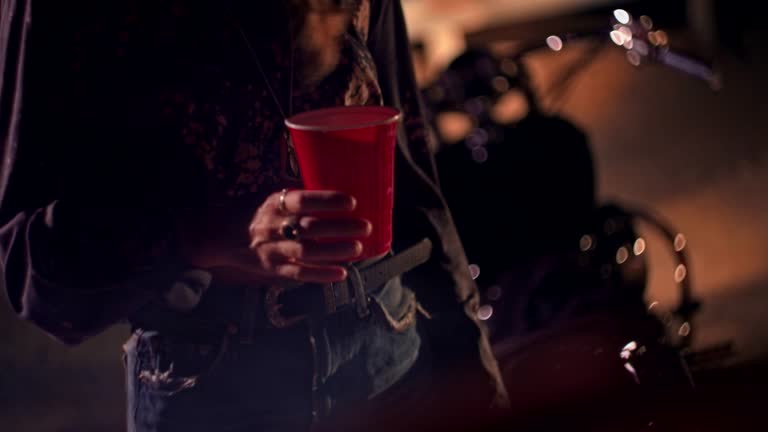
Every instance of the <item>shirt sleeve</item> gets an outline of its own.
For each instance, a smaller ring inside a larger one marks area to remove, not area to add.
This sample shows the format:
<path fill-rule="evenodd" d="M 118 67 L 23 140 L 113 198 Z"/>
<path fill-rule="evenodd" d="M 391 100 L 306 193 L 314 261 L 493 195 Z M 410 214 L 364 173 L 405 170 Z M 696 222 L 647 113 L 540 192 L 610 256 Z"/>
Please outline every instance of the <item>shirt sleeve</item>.
<path fill-rule="evenodd" d="M 444 303 L 443 305 L 468 302 L 477 295 L 477 288 L 469 275 L 468 265 L 444 199 L 440 190 L 425 115 L 425 111 L 415 79 L 410 53 L 407 31 L 400 1 L 392 0 L 373 1 L 368 45 L 377 68 L 377 73 L 385 104 L 393 106 L 403 111 L 403 119 L 397 135 L 398 149 L 396 156 L 396 190 L 395 215 L 397 227 L 395 243 L 402 243 L 403 248 L 430 234 L 434 243 L 437 261 L 443 264 L 444 269 L 431 277 L 450 277 L 441 281 L 450 288 L 440 292 L 438 297 L 433 288 L 421 296 L 426 302 Z M 434 304 L 438 309 L 442 305 Z"/>
<path fill-rule="evenodd" d="M 33 16 L 30 0 L 2 1 L 2 73 L 0 120 L 4 158 L 0 179 L 0 256 L 6 290 L 15 312 L 67 344 L 76 344 L 124 319 L 172 285 L 183 268 L 173 257 L 173 221 L 178 212 L 168 199 L 180 186 L 182 160 L 171 164 L 173 135 L 155 113 L 159 108 L 148 95 L 154 88 L 136 53 L 147 53 L 130 42 L 130 33 L 122 30 L 116 17 L 132 17 L 117 10 L 87 11 L 80 5 L 37 2 Z"/>
<path fill-rule="evenodd" d="M 375 62 L 385 104 L 402 109 L 404 120 L 398 132 L 398 151 L 396 156 L 394 244 L 396 248 L 404 248 L 427 236 L 433 241 L 433 255 L 430 261 L 404 276 L 405 283 L 416 292 L 417 298 L 432 316 L 424 325 L 434 359 L 433 366 L 451 376 L 452 391 L 442 392 L 446 395 L 474 394 L 478 409 L 505 406 L 507 399 L 497 363 L 492 353 L 485 329 L 477 319 L 479 303 L 478 289 L 471 277 L 467 260 L 449 210 L 440 190 L 424 109 L 416 81 L 410 54 L 410 46 L 400 0 L 373 0 L 368 45 Z M 444 404 L 461 406 L 461 400 L 446 400 Z"/>

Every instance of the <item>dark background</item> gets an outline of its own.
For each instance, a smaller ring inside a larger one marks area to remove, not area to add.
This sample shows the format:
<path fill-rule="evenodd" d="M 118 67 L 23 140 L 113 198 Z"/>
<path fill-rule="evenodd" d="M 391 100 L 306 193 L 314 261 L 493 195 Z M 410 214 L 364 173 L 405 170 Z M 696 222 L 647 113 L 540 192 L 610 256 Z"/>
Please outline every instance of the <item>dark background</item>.
<path fill-rule="evenodd" d="M 605 49 L 578 77 L 558 111 L 588 132 L 598 172 L 598 197 L 650 208 L 660 213 L 688 238 L 694 290 L 705 304 L 695 323 L 698 332 L 694 347 L 702 349 L 723 342 L 733 342 L 734 354 L 727 362 L 697 373 L 700 391 L 708 396 L 696 413 L 723 430 L 740 430 L 745 421 L 763 418 L 768 347 L 768 199 L 768 64 L 764 18 L 748 2 L 730 1 L 702 2 L 713 6 L 712 21 L 691 21 L 691 2 L 626 2 L 629 12 L 647 13 L 670 27 L 673 43 L 716 61 L 725 78 L 722 91 L 714 92 L 703 83 L 658 65 L 637 69 L 628 64 L 621 49 Z M 120 346 L 127 336 L 127 328 L 119 326 L 75 348 L 66 348 L 14 316 L 6 299 L 0 299 L 0 431 L 59 432 L 124 431 L 122 366 Z M 469 36 L 488 42 L 512 38 L 536 38 L 545 21 L 552 28 L 566 27 L 605 10 L 567 8 L 567 13 L 491 26 Z M 667 306 L 675 303 L 672 260 L 658 238 L 647 232 L 651 276 L 647 299 Z M 552 85 L 558 71 L 583 48 L 577 44 L 559 53 L 536 53 L 528 58 L 538 90 L 544 91 Z M 472 0 L 461 2 L 450 1 L 461 15 L 461 8 L 477 7 Z"/>

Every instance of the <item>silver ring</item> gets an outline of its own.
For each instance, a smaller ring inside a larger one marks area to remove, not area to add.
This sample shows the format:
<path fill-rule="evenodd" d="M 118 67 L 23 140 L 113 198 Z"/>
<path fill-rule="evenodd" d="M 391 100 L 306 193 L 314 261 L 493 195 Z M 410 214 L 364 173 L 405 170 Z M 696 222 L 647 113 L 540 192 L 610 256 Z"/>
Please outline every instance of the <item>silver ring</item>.
<path fill-rule="evenodd" d="M 279 197 L 279 203 L 278 207 L 281 212 L 285 214 L 289 213 L 287 209 L 286 202 L 286 198 L 288 191 L 289 190 L 285 188 L 281 190 Z"/>
<path fill-rule="evenodd" d="M 298 240 L 299 236 L 299 228 L 293 218 L 290 218 L 285 220 L 282 224 L 280 228 L 280 234 L 284 239 L 289 240 Z"/>

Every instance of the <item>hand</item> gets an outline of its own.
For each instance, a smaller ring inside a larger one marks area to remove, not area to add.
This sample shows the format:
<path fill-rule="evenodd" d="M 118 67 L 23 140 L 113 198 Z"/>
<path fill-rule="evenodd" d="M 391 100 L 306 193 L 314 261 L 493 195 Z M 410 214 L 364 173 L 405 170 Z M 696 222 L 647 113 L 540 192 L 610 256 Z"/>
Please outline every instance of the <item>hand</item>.
<path fill-rule="evenodd" d="M 361 219 L 339 219 L 323 217 L 322 213 L 341 213 L 353 210 L 356 204 L 353 198 L 338 192 L 294 190 L 286 193 L 284 209 L 280 205 L 280 192 L 271 195 L 252 216 L 240 217 L 227 209 L 198 213 L 177 222 L 177 236 L 182 259 L 190 265 L 213 272 L 215 279 L 225 284 L 269 283 L 287 279 L 305 282 L 325 283 L 338 281 L 346 278 L 346 270 L 338 264 L 350 261 L 361 254 L 362 247 L 358 239 L 366 237 L 371 233 L 371 223 Z M 285 222 L 295 223 L 300 239 L 291 240 L 284 238 L 281 232 Z M 319 239 L 327 239 L 319 244 Z"/>
<path fill-rule="evenodd" d="M 322 217 L 323 213 L 340 213 L 353 211 L 357 203 L 354 198 L 339 192 L 294 190 L 284 194 L 280 192 L 270 196 L 256 212 L 249 226 L 250 249 L 255 256 L 254 268 L 268 278 L 285 279 L 307 282 L 325 283 L 343 280 L 347 276 L 346 271 L 339 263 L 352 261 L 362 253 L 362 245 L 358 239 L 371 235 L 371 223 L 363 219 Z M 283 235 L 287 224 L 295 229 L 296 239 Z"/>

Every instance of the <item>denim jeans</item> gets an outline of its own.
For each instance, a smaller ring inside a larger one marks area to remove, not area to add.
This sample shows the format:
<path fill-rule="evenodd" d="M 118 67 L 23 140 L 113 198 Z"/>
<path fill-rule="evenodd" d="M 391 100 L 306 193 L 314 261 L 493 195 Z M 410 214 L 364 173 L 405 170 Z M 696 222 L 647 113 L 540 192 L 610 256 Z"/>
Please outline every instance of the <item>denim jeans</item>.
<path fill-rule="evenodd" d="M 161 331 L 138 328 L 125 345 L 128 432 L 194 431 L 308 431 L 317 420 L 323 421 L 329 415 L 372 399 L 398 382 L 413 366 L 419 356 L 421 340 L 415 325 L 396 332 L 385 319 L 384 310 L 392 317 L 402 317 L 414 295 L 395 278 L 373 295 L 372 315 L 361 319 L 351 310 L 286 329 L 266 329 L 258 331 L 245 342 L 239 336 L 223 331 L 219 337 L 177 340 Z"/>

